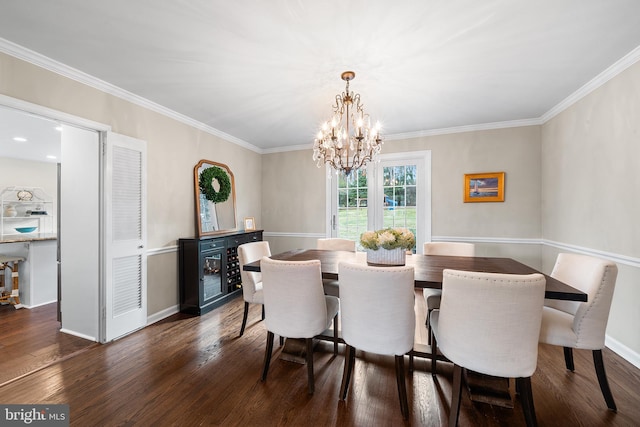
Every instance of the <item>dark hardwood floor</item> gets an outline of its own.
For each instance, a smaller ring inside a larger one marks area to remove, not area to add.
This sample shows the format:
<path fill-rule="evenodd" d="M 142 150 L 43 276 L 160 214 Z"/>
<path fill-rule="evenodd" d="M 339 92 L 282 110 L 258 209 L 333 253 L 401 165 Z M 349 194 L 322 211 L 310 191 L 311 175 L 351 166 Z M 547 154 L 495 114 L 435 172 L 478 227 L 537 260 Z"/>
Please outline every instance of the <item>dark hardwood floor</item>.
<path fill-rule="evenodd" d="M 338 400 L 344 357 L 344 346 L 340 345 L 340 355 L 333 357 L 331 343 L 319 342 L 315 354 L 315 395 L 308 396 L 306 369 L 303 365 L 278 360 L 276 350 L 267 381 L 260 381 L 266 335 L 258 306 L 252 306 L 244 337 L 238 338 L 243 306 L 240 298 L 199 318 L 178 314 L 107 345 L 92 344 L 79 347 L 66 343 L 68 336 L 53 332 L 58 348 L 69 348 L 69 354 L 27 373 L 27 367 L 19 369 L 21 377 L 0 385 L 0 403 L 41 404 L 69 403 L 72 426 L 184 426 L 217 425 L 229 426 L 266 425 L 362 426 L 395 425 L 438 426 L 446 423 L 450 401 L 451 369 L 449 364 L 440 362 L 438 378 L 432 379 L 427 359 L 416 359 L 414 373 L 407 372 L 410 421 L 402 421 L 396 386 L 393 357 L 384 357 L 358 352 L 351 388 L 345 401 Z M 537 371 L 531 379 L 538 423 L 542 426 L 632 426 L 640 423 L 640 371 L 609 350 L 604 352 L 609 381 L 619 409 L 616 414 L 608 411 L 598 385 L 589 351 L 574 351 L 576 373 L 565 371 L 562 349 L 541 344 Z M 522 410 L 516 397 L 514 410 L 473 402 L 463 392 L 460 426 L 524 426 Z M 423 299 L 419 294 L 416 303 L 417 322 L 416 341 L 426 342 Z M 19 358 L 12 348 L 17 342 L 3 339 L 0 344 L 3 371 L 13 365 L 6 360 Z M 49 347 L 48 338 L 37 335 L 21 344 Z M 20 321 L 12 321 L 10 329 L 20 329 Z M 0 325 L 5 332 L 8 327 L 3 321 Z"/>
<path fill-rule="evenodd" d="M 57 314 L 57 304 L 54 303 L 32 309 L 21 309 L 17 310 L 11 305 L 0 305 L 0 386 L 65 358 L 70 357 L 88 347 L 97 344 L 90 341 L 60 332 L 60 325 L 56 318 Z M 0 393 L 0 403 L 4 399 Z"/>

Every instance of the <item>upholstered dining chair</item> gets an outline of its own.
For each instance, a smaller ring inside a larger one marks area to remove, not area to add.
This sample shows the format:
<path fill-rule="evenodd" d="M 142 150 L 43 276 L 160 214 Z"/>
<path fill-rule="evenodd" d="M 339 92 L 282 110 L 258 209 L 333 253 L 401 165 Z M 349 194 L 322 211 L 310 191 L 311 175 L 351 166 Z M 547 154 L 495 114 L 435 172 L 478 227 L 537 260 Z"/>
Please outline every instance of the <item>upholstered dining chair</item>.
<path fill-rule="evenodd" d="M 266 381 L 273 348 L 274 334 L 278 334 L 280 337 L 306 339 L 306 360 L 308 376 L 308 394 L 314 394 L 313 350 L 313 338 L 329 328 L 333 320 L 334 344 L 334 355 L 337 355 L 338 339 L 338 322 L 339 298 L 324 295 L 322 284 L 320 260 L 300 261 L 281 261 L 263 257 L 261 263 L 264 302 L 266 318 L 267 340 L 262 377 L 262 381 Z"/>
<path fill-rule="evenodd" d="M 271 256 L 269 243 L 265 241 L 259 241 L 243 244 L 238 247 L 238 259 L 240 266 L 244 304 L 244 313 L 239 337 L 243 335 L 246 326 L 250 304 L 260 304 L 262 307 L 262 318 L 264 321 L 265 315 L 263 302 L 262 281 L 262 276 L 261 272 L 252 272 L 243 270 L 244 265 L 253 262 L 260 260 L 264 256 Z"/>
<path fill-rule="evenodd" d="M 568 370 L 574 372 L 573 348 L 592 350 L 595 369 L 601 390 L 608 408 L 613 411 L 618 410 L 608 383 L 603 359 L 602 350 L 605 346 L 605 333 L 618 270 L 615 263 L 587 255 L 560 253 L 557 258 L 551 276 L 588 294 L 588 302 L 578 302 L 554 300 L 545 300 L 540 337 L 540 342 L 564 347 L 565 364 Z"/>
<path fill-rule="evenodd" d="M 460 410 L 462 369 L 466 368 L 482 374 L 516 379 L 516 387 L 519 392 L 527 426 L 537 425 L 530 379 L 537 366 L 538 345 L 546 281 L 542 274 L 518 275 L 459 271 L 446 269 L 443 273 L 442 296 L 440 307 L 431 313 L 432 355 L 432 375 L 436 377 L 436 357 L 438 348 L 443 355 L 454 364 L 449 426 L 457 425 Z"/>
<path fill-rule="evenodd" d="M 428 255 L 459 256 L 471 257 L 475 256 L 475 245 L 471 243 L 455 242 L 426 242 L 423 246 L 423 254 Z M 429 317 L 432 310 L 439 308 L 441 296 L 441 289 L 424 288 L 423 293 L 427 315 L 425 321 L 425 325 L 430 329 L 429 321 Z M 429 335 L 429 345 L 430 343 L 430 333 Z"/>
<path fill-rule="evenodd" d="M 356 241 L 342 238 L 321 238 L 317 240 L 317 249 L 332 250 L 336 250 L 354 252 L 356 251 Z M 323 279 L 324 294 L 339 297 L 339 284 L 337 280 Z"/>
<path fill-rule="evenodd" d="M 415 326 L 415 315 L 414 270 L 413 266 L 393 267 L 375 267 L 351 263 L 339 263 L 339 279 L 341 291 L 341 326 L 342 336 L 347 346 L 344 369 L 340 393 L 340 400 L 345 400 L 355 364 L 356 349 L 372 353 L 395 356 L 397 385 L 403 418 L 407 419 L 409 413 L 405 381 L 404 362 L 404 355 L 413 349 Z"/>

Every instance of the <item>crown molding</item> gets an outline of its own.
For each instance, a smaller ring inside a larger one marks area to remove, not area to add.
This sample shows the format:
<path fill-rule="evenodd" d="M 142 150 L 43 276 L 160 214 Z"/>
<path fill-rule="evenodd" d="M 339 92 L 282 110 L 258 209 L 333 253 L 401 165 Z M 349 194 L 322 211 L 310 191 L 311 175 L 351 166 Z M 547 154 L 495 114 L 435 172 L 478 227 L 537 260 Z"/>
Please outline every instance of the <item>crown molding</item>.
<path fill-rule="evenodd" d="M 603 85 L 633 65 L 640 60 L 640 45 L 584 85 L 552 108 L 540 117 L 540 121 L 544 124 L 577 102 Z"/>
<path fill-rule="evenodd" d="M 0 37 L 0 52 L 4 53 L 85 85 L 92 87 L 96 89 L 163 115 L 234 144 L 250 150 L 262 155 L 263 150 L 245 141 L 184 115 L 162 106 L 154 102 L 125 90 L 88 74 L 9 41 Z"/>
<path fill-rule="evenodd" d="M 99 79 L 16 44 L 7 40 L 0 38 L 0 51 L 7 54 L 76 81 L 158 113 L 210 134 L 259 154 L 268 154 L 311 149 L 314 145 L 310 144 L 262 149 L 238 138 L 146 99 Z M 389 141 L 467 132 L 529 126 L 542 125 L 556 116 L 640 60 L 640 45 L 538 118 L 479 124 L 386 135 L 384 139 Z"/>
<path fill-rule="evenodd" d="M 292 151 L 308 150 L 313 149 L 313 145 L 311 142 L 310 144 L 306 144 L 290 146 L 276 147 L 275 148 L 263 149 L 261 151 L 262 154 L 268 154 L 285 152 Z"/>
<path fill-rule="evenodd" d="M 542 124 L 541 120 L 537 118 L 535 119 L 526 119 L 500 122 L 496 122 L 461 126 L 412 132 L 384 135 L 384 140 L 387 141 L 407 139 L 440 135 L 477 131 L 509 128 L 530 126 L 534 126 Z"/>

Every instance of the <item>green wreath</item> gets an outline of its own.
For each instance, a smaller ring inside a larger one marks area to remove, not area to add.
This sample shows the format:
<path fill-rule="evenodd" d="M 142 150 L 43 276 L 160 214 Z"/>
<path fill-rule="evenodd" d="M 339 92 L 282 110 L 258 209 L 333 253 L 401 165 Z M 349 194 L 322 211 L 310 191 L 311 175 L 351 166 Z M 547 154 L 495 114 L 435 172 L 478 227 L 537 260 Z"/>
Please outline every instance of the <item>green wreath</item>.
<path fill-rule="evenodd" d="M 231 184 L 227 173 L 223 169 L 213 166 L 203 170 L 200 174 L 199 181 L 199 185 L 201 192 L 205 195 L 206 199 L 214 203 L 224 202 L 228 199 L 231 192 Z M 220 189 L 217 192 L 212 185 L 214 179 L 218 181 Z"/>

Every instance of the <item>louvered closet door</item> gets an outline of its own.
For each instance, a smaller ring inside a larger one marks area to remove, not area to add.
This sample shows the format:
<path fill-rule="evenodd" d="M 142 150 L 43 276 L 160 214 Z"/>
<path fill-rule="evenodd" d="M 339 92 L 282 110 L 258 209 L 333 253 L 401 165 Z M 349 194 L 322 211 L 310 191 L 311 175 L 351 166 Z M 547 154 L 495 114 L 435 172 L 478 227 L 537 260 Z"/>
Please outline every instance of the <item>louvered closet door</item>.
<path fill-rule="evenodd" d="M 105 341 L 109 341 L 146 326 L 147 312 L 146 271 L 147 267 L 146 252 L 146 142 L 121 135 L 108 133 L 106 138 L 105 175 L 105 294 L 104 302 L 105 310 Z"/>

